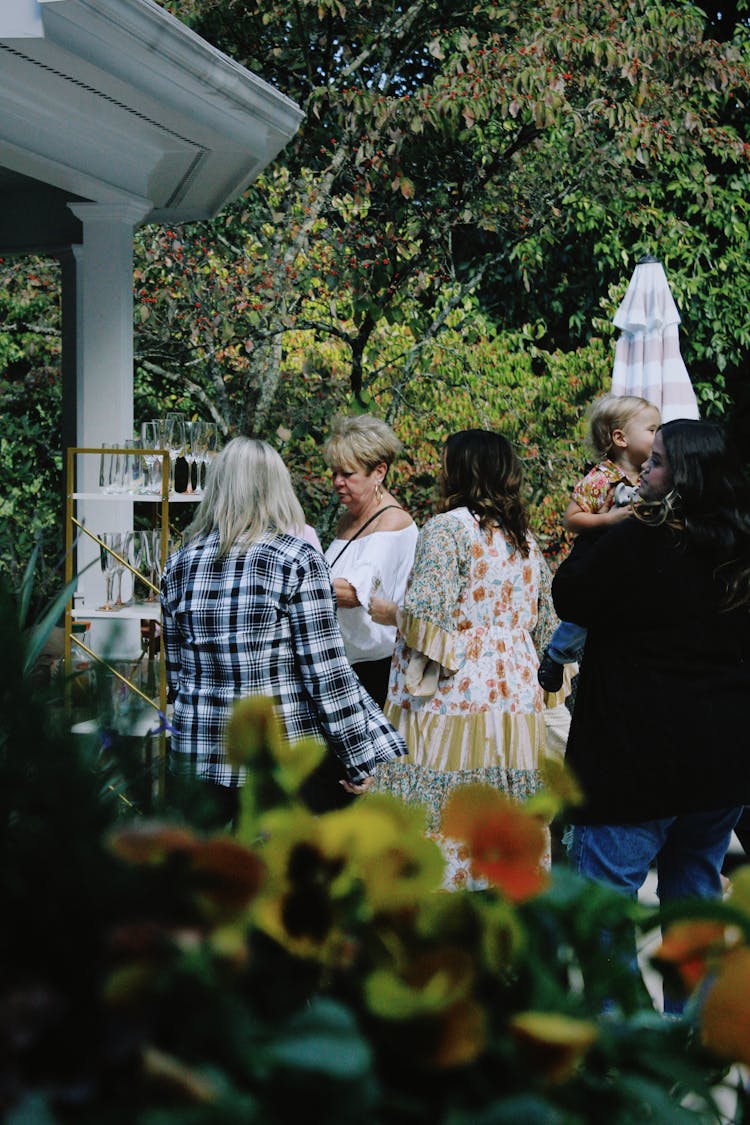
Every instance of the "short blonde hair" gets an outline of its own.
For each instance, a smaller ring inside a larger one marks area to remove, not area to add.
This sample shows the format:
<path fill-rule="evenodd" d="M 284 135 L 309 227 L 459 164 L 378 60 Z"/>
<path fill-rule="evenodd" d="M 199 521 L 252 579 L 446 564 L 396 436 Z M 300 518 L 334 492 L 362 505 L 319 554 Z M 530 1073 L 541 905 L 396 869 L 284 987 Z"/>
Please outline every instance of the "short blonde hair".
<path fill-rule="evenodd" d="M 215 530 L 219 531 L 219 555 L 224 556 L 236 545 L 247 548 L 267 534 L 282 534 L 303 529 L 305 520 L 301 506 L 295 494 L 288 470 L 278 453 L 266 443 L 258 439 L 240 436 L 231 440 L 217 456 L 209 468 L 204 494 L 194 518 L 183 536 L 185 541 L 208 535 Z"/>
<path fill-rule="evenodd" d="M 608 394 L 596 400 L 592 405 L 588 414 L 588 428 L 586 440 L 588 447 L 596 460 L 602 460 L 610 454 L 613 447 L 613 432 L 618 429 L 622 429 L 639 413 L 645 409 L 653 410 L 660 416 L 659 408 L 644 398 L 637 396 L 619 396 Z"/>
<path fill-rule="evenodd" d="M 372 415 L 351 416 L 341 416 L 334 419 L 331 433 L 323 446 L 323 455 L 328 465 L 340 467 L 348 471 L 363 468 L 368 474 L 381 462 L 389 467 L 403 446 L 388 424 Z"/>

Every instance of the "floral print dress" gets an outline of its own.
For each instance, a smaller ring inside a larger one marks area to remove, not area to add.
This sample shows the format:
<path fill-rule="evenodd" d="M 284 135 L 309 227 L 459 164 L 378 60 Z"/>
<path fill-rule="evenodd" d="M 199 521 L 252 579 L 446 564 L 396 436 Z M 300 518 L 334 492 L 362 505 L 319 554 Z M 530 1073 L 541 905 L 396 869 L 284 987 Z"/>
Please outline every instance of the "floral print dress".
<path fill-rule="evenodd" d="M 462 507 L 429 520 L 420 533 L 412 573 L 399 619 L 385 714 L 408 743 L 409 758 L 379 767 L 376 787 L 428 807 L 430 831 L 438 832 L 442 809 L 454 787 L 477 781 L 495 786 L 520 801 L 540 788 L 540 766 L 545 744 L 544 708 L 562 702 L 564 692 L 545 696 L 537 681 L 538 656 L 558 622 L 551 604 L 549 570 L 534 539 L 529 537 L 529 557 L 513 549 L 500 528 L 484 533 L 468 509 Z M 460 861 L 452 881 L 462 881 Z"/>

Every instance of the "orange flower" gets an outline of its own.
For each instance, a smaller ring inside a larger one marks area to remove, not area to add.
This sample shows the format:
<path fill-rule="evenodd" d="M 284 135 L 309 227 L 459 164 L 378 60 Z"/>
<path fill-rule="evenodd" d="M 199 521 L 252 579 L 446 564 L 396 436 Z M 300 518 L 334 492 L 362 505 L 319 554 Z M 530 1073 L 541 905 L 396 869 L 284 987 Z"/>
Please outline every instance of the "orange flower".
<path fill-rule="evenodd" d="M 701 1016 L 703 1044 L 716 1055 L 728 1061 L 741 1062 L 750 1065 L 750 1005 L 747 1000 L 750 995 L 750 949 L 743 946 L 730 951 L 721 960 L 714 983 L 710 986 L 703 1007 Z"/>
<path fill-rule="evenodd" d="M 263 864 L 256 854 L 240 844 L 228 838 L 216 837 L 198 843 L 192 855 L 191 868 L 196 877 L 197 889 L 200 900 L 209 907 L 212 913 L 232 916 L 250 903 L 257 893 L 262 882 Z"/>
<path fill-rule="evenodd" d="M 192 831 L 172 824 L 149 821 L 141 821 L 116 830 L 109 836 L 109 847 L 118 858 L 134 864 L 158 864 L 164 861 L 167 857 L 176 853 L 191 854 L 198 841 Z"/>
<path fill-rule="evenodd" d="M 669 926 L 664 935 L 663 941 L 653 954 L 652 959 L 658 966 L 670 966 L 677 970 L 684 988 L 691 993 L 708 971 L 710 959 L 725 948 L 725 926 L 719 922 L 697 919 L 677 922 Z"/>
<path fill-rule="evenodd" d="M 480 785 L 467 785 L 457 790 L 450 798 L 443 813 L 442 830 L 446 836 L 467 843 L 471 856 L 472 874 L 476 877 L 484 876 L 501 890 L 508 899 L 517 903 L 540 893 L 546 886 L 547 876 L 540 864 L 547 844 L 544 827 L 538 818 L 531 816 L 504 795 L 489 787 Z"/>
<path fill-rule="evenodd" d="M 220 836 L 203 839 L 188 830 L 173 825 L 145 821 L 114 832 L 110 838 L 110 848 L 121 860 L 140 865 L 157 865 L 180 856 L 187 874 L 190 888 L 204 911 L 213 918 L 232 916 L 249 904 L 259 889 L 264 865 L 254 852 L 231 838 Z"/>

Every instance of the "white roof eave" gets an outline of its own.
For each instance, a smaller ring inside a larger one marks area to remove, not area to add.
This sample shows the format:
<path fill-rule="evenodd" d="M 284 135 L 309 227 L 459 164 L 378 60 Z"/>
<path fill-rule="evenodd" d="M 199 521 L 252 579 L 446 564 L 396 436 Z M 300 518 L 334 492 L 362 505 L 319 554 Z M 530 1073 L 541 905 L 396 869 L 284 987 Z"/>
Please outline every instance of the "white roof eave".
<path fill-rule="evenodd" d="M 211 46 L 151 0 L 2 0 L 0 7 L 0 55 L 6 52 L 8 81 L 13 73 L 13 114 L 3 114 L 3 72 L 0 60 L 0 165 L 5 151 L 9 166 L 95 201 L 118 195 L 152 200 L 152 217 L 172 221 L 211 217 L 250 183 L 295 134 L 304 114 L 292 100 Z M 60 89 L 75 97 L 77 116 L 75 129 L 67 118 L 68 143 L 63 160 L 50 139 L 50 114 L 59 106 L 61 136 L 66 132 L 66 99 L 57 95 Z M 3 118 L 19 127 L 18 73 L 29 94 L 21 99 L 28 121 L 28 145 L 19 146 L 19 135 L 3 134 Z M 18 151 L 28 146 L 28 170 L 18 166 Z M 106 161 L 106 146 L 111 144 L 112 160 Z M 87 115 L 91 121 L 90 136 L 85 127 Z"/>

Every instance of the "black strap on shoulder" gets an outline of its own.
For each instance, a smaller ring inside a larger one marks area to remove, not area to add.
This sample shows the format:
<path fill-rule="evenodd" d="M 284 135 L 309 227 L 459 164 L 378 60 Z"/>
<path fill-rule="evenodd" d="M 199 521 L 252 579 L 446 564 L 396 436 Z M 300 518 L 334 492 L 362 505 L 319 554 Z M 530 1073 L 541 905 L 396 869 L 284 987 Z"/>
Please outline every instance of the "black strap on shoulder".
<path fill-rule="evenodd" d="M 386 511 L 390 509 L 398 509 L 401 505 L 394 504 L 386 506 L 369 518 L 345 544 L 331 563 L 329 564 L 331 568 L 335 565 L 354 540 L 372 523 L 377 519 Z"/>

